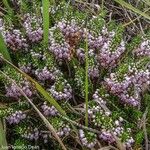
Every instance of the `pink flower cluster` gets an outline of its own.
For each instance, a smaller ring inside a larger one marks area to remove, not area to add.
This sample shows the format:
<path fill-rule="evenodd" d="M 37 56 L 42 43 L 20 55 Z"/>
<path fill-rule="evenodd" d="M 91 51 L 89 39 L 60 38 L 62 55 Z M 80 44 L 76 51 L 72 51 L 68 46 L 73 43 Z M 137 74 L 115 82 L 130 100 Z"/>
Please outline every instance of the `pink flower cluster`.
<path fill-rule="evenodd" d="M 71 49 L 70 45 L 66 42 L 62 42 L 61 44 L 55 42 L 53 43 L 52 44 L 49 48 L 50 52 L 52 52 L 56 58 L 57 60 L 61 62 L 62 60 L 66 60 L 70 61 L 71 59 Z"/>
<path fill-rule="evenodd" d="M 16 85 L 12 83 L 10 86 L 6 86 L 6 96 L 9 97 L 17 99 L 21 96 L 22 96 L 22 95 L 19 90 L 17 86 Z M 21 86 L 22 89 L 27 96 L 30 97 L 34 94 L 33 89 L 31 89 L 29 82 L 26 82 L 26 81 L 22 83 Z"/>
<path fill-rule="evenodd" d="M 14 30 L 9 30 L 9 31 L 7 30 L 4 35 L 4 38 L 6 42 L 8 47 L 14 51 L 25 49 L 26 51 L 28 47 L 27 41 L 22 34 L 20 30 L 16 29 L 12 29 Z"/>
<path fill-rule="evenodd" d="M 112 42 L 108 41 L 107 42 L 106 41 L 99 52 L 98 56 L 98 60 L 100 61 L 101 66 L 107 69 L 108 68 L 112 68 L 116 67 L 116 66 L 118 62 L 125 50 L 125 45 L 124 41 L 122 41 L 115 51 L 111 51 L 111 43 Z"/>
<path fill-rule="evenodd" d="M 140 45 L 134 52 L 136 56 L 150 56 L 150 40 L 144 40 Z"/>
<path fill-rule="evenodd" d="M 44 115 L 47 116 L 56 116 L 58 113 L 57 109 L 53 106 L 50 107 L 50 105 L 49 107 L 45 101 L 44 103 L 41 107 Z"/>
<path fill-rule="evenodd" d="M 59 83 L 55 82 L 54 86 L 53 84 L 50 89 L 48 89 L 51 93 L 54 98 L 58 100 L 68 100 L 72 98 L 72 89 L 69 83 L 68 84 L 66 80 L 64 81 L 62 81 L 60 86 L 62 86 L 62 89 L 61 90 L 57 88 L 57 84 Z"/>
<path fill-rule="evenodd" d="M 16 112 L 7 117 L 6 120 L 7 120 L 9 124 L 17 124 L 22 120 L 26 118 L 26 114 L 25 114 L 21 111 L 16 111 Z"/>
<path fill-rule="evenodd" d="M 121 101 L 122 102 L 129 105 L 133 106 L 137 106 L 139 105 L 140 97 L 139 98 L 140 93 L 144 90 L 146 90 L 142 88 L 150 85 L 150 71 L 148 70 L 144 71 L 144 70 L 139 71 L 137 69 L 134 74 L 128 75 L 126 75 L 123 81 L 119 82 L 115 73 L 111 73 L 110 78 L 105 79 L 105 83 L 107 88 L 110 92 L 111 93 L 119 97 Z"/>
<path fill-rule="evenodd" d="M 43 30 L 41 26 L 42 22 L 42 20 L 37 17 L 37 16 L 33 14 L 32 17 L 29 13 L 24 16 L 24 20 L 23 25 L 26 31 L 27 36 L 30 41 L 34 43 L 34 42 L 38 42 L 42 40 L 43 36 Z"/>
<path fill-rule="evenodd" d="M 49 71 L 50 70 L 46 67 L 45 67 L 41 70 L 39 70 L 39 69 L 35 71 L 35 74 L 39 80 L 43 81 L 47 80 L 51 80 L 51 81 L 55 80 L 55 77 L 53 73 Z"/>

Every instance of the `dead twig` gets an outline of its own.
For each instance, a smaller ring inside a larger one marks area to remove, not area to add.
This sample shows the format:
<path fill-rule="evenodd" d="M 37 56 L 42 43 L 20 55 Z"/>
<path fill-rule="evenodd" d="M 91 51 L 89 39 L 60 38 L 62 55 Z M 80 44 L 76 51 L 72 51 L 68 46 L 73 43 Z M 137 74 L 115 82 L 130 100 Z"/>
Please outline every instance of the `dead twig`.
<path fill-rule="evenodd" d="M 110 145 L 111 146 L 106 146 L 99 149 L 97 150 L 119 150 L 117 148 Z"/>

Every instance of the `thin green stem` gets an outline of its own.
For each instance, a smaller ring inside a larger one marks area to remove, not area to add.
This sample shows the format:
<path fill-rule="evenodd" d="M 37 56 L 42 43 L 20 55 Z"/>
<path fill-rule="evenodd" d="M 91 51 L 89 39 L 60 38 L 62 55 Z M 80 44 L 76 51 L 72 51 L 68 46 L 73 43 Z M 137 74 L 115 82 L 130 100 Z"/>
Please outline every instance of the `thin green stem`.
<path fill-rule="evenodd" d="M 86 57 L 85 55 L 86 59 L 85 72 L 85 100 L 86 106 L 85 119 L 85 125 L 88 126 L 88 64 L 89 66 L 88 62 L 89 64 L 88 59 L 88 46 L 87 33 L 86 34 L 86 44 L 85 49 L 86 53 L 85 51 Z"/>
<path fill-rule="evenodd" d="M 43 10 L 43 24 L 44 38 L 44 44 L 48 44 L 49 29 L 49 0 L 42 0 Z"/>

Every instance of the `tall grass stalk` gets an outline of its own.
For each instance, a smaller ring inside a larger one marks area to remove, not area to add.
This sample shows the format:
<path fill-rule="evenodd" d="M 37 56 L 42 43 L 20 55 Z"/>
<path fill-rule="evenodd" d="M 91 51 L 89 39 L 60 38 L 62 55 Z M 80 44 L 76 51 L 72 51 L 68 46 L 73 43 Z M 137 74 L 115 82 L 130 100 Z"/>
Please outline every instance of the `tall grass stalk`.
<path fill-rule="evenodd" d="M 88 45 L 87 32 L 86 34 L 86 38 L 85 53 L 86 60 L 85 71 L 85 105 L 86 109 L 85 114 L 85 125 L 88 126 L 88 68 L 89 64 L 88 59 Z"/>
<path fill-rule="evenodd" d="M 43 24 L 44 38 L 44 44 L 46 44 L 47 46 L 48 42 L 49 30 L 49 4 L 50 6 L 49 0 L 42 0 L 43 10 Z"/>

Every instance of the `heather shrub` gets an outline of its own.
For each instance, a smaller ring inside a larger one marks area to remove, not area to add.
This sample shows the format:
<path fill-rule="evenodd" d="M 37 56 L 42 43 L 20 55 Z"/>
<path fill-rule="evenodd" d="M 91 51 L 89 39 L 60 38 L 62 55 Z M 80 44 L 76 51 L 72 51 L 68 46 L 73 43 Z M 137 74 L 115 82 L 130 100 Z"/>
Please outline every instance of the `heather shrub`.
<path fill-rule="evenodd" d="M 48 43 L 43 42 L 44 33 L 43 28 L 43 9 L 42 4 L 38 0 L 34 5 L 27 0 L 23 2 L 24 3 L 12 1 L 10 6 L 18 8 L 17 16 L 10 16 L 9 21 L 5 17 L 1 17 L 0 24 L 0 30 L 11 58 L 13 64 L 28 75 L 42 86 L 46 91 L 61 107 L 65 111 L 67 116 L 63 116 L 57 108 L 48 101 L 43 96 L 32 82 L 20 72 L 19 72 L 5 61 L 2 55 L 0 61 L 1 65 L 0 84 L 0 117 L 6 122 L 6 137 L 8 145 L 21 146 L 25 146 L 29 145 L 36 146 L 40 149 L 62 149 L 53 135 L 45 125 L 37 113 L 30 104 L 20 90 L 25 94 L 45 117 L 54 128 L 58 136 L 63 142 L 67 149 L 99 149 L 105 146 L 112 145 L 112 148 L 121 149 L 117 144 L 121 142 L 121 147 L 128 150 L 141 146 L 144 141 L 144 134 L 142 120 L 146 109 L 149 105 L 150 69 L 149 60 L 150 62 L 150 46 L 149 33 L 147 30 L 147 35 L 138 34 L 129 41 L 127 41 L 126 32 L 122 25 L 112 20 L 109 23 L 105 18 L 105 14 L 99 13 L 96 17 L 88 13 L 84 9 L 80 10 L 65 2 L 60 2 L 57 6 L 52 4 L 49 10 L 50 20 Z M 85 123 L 88 118 L 88 124 Z"/>

